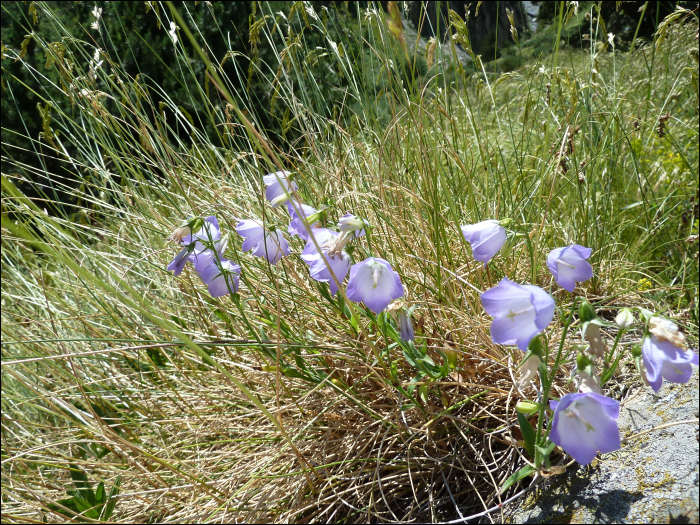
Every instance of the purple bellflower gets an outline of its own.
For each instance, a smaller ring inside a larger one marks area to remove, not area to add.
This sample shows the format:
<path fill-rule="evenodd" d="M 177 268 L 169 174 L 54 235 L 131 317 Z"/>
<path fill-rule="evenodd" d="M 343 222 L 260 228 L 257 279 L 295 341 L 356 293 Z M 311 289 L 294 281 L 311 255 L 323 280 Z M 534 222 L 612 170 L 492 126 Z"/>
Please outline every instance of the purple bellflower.
<path fill-rule="evenodd" d="M 612 452 L 619 449 L 621 445 L 617 421 L 619 414 L 619 402 L 594 392 L 571 393 L 562 397 L 561 401 L 550 400 L 550 407 L 554 412 L 550 439 L 559 446 L 580 464 L 587 465 L 595 458 L 597 451 L 604 453 Z"/>
<path fill-rule="evenodd" d="M 207 285 L 209 293 L 213 297 L 219 297 L 224 296 L 232 292 L 237 292 L 239 285 L 239 275 L 241 271 L 241 267 L 227 259 L 222 257 L 220 260 L 220 268 L 213 259 L 210 262 L 199 274 L 203 282 Z"/>
<path fill-rule="evenodd" d="M 698 354 L 687 348 L 687 342 L 675 323 L 654 315 L 649 321 L 649 332 L 644 339 L 642 346 L 642 355 L 646 370 L 646 376 L 652 389 L 656 392 L 661 388 L 663 379 L 675 383 L 687 383 L 692 375 L 692 365 L 698 366 L 699 362 Z"/>
<path fill-rule="evenodd" d="M 364 303 L 373 313 L 378 313 L 384 310 L 392 300 L 403 296 L 404 292 L 400 277 L 397 272 L 393 270 L 389 262 L 380 258 L 369 257 L 365 260 L 352 266 L 350 270 L 350 276 L 347 288 L 347 296 L 351 301 Z"/>
<path fill-rule="evenodd" d="M 573 292 L 577 282 L 583 282 L 589 279 L 593 276 L 593 271 L 591 265 L 587 260 L 591 254 L 591 249 L 575 244 L 569 246 L 555 249 L 548 254 L 547 261 L 547 266 L 558 284 L 569 292 Z"/>
<path fill-rule="evenodd" d="M 356 239 L 365 235 L 365 228 L 369 225 L 367 221 L 347 212 L 346 214 L 339 218 L 338 227 L 341 232 L 353 232 Z"/>
<path fill-rule="evenodd" d="M 320 282 L 327 282 L 330 287 L 331 294 L 335 295 L 338 290 L 338 286 L 330 271 L 341 284 L 350 270 L 351 262 L 349 255 L 342 249 L 344 245 L 339 244 L 339 238 L 341 234 L 325 228 L 314 228 L 313 233 L 314 238 L 321 249 L 321 253 L 319 253 L 312 239 L 308 240 L 301 256 L 302 260 L 310 265 L 310 276 Z"/>
<path fill-rule="evenodd" d="M 539 287 L 532 285 L 519 285 L 504 277 L 496 287 L 491 288 L 481 295 L 481 301 L 486 312 L 495 317 L 491 325 L 491 338 L 496 343 L 506 345 L 517 345 L 522 351 L 526 351 L 531 340 L 549 325 L 554 315 L 555 303 L 552 297 Z"/>
<path fill-rule="evenodd" d="M 192 234 L 188 227 L 179 227 L 171 238 L 179 240 L 184 247 L 167 267 L 167 271 L 173 271 L 175 276 L 179 276 L 183 270 L 187 262 L 194 262 L 193 255 L 200 254 L 207 249 L 201 241 L 209 242 L 207 241 L 215 242 L 220 240 L 221 234 L 218 221 L 215 216 L 209 216 L 204 220 L 204 224 L 196 233 Z"/>
<path fill-rule="evenodd" d="M 398 326 L 401 340 L 405 342 L 412 341 L 415 339 L 415 335 L 411 320 L 404 309 L 400 309 L 397 314 L 398 320 Z"/>
<path fill-rule="evenodd" d="M 316 209 L 311 206 L 296 202 L 295 205 L 302 215 L 301 217 L 297 214 L 290 201 L 287 206 L 291 219 L 288 229 L 288 233 L 293 236 L 295 235 L 308 242 L 309 235 L 304 225 L 312 216 L 318 212 Z M 314 228 L 319 222 L 315 222 L 309 225 L 310 228 Z"/>
<path fill-rule="evenodd" d="M 492 257 L 499 251 L 506 241 L 507 237 L 505 228 L 496 220 L 485 220 L 473 225 L 466 225 L 461 227 L 462 232 L 466 241 L 470 243 L 472 248 L 474 259 L 480 262 L 484 262 L 484 267 Z"/>
<path fill-rule="evenodd" d="M 266 231 L 260 221 L 252 220 L 243 220 L 238 223 L 236 230 L 239 235 L 245 239 L 242 246 L 242 251 L 246 252 L 252 250 L 252 254 L 256 256 L 265 258 L 271 264 L 276 264 L 284 256 L 289 255 L 290 252 L 288 244 L 281 230 L 277 229 L 273 231 Z"/>
<path fill-rule="evenodd" d="M 297 189 L 297 185 L 291 178 L 291 173 L 287 171 L 278 171 L 264 176 L 263 180 L 267 188 L 266 191 L 266 198 L 270 201 L 273 208 L 275 208 L 282 204 L 285 204 L 289 202 L 289 196 Z"/>

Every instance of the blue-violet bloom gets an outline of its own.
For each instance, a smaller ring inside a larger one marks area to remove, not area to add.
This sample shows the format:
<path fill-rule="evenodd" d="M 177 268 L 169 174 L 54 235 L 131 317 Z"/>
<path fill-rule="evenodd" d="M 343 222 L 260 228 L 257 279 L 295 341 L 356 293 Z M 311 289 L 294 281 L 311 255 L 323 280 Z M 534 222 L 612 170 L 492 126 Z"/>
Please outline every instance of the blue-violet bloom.
<path fill-rule="evenodd" d="M 243 220 L 238 223 L 236 230 L 238 234 L 245 239 L 242 246 L 242 251 L 246 252 L 252 250 L 253 255 L 264 258 L 271 264 L 276 264 L 284 256 L 289 255 L 290 252 L 288 244 L 281 230 L 277 229 L 273 231 L 266 231 L 261 222 L 254 220 Z"/>
<path fill-rule="evenodd" d="M 350 270 L 351 262 L 349 255 L 339 245 L 339 238 L 341 234 L 325 228 L 314 228 L 313 233 L 314 238 L 321 249 L 321 253 L 319 253 L 312 239 L 308 240 L 301 256 L 302 260 L 310 265 L 310 276 L 320 282 L 327 282 L 330 287 L 331 294 L 335 295 L 339 288 L 330 272 L 337 278 L 338 283 L 342 283 Z"/>
<path fill-rule="evenodd" d="M 506 345 L 517 345 L 522 351 L 526 351 L 531 340 L 549 325 L 554 315 L 555 309 L 555 303 L 552 297 L 545 291 L 535 285 L 519 285 L 504 277 L 496 287 L 491 288 L 481 295 L 481 301 L 486 312 L 495 317 L 491 325 L 491 338 L 496 343 Z"/>
<path fill-rule="evenodd" d="M 365 228 L 369 225 L 367 221 L 347 212 L 346 214 L 339 218 L 338 227 L 341 232 L 354 232 L 354 236 L 356 239 L 365 235 Z"/>
<path fill-rule="evenodd" d="M 304 225 L 312 215 L 316 214 L 317 210 L 311 206 L 296 202 L 295 205 L 302 215 L 301 218 L 296 212 L 291 202 L 287 202 L 287 206 L 291 219 L 288 229 L 288 233 L 293 236 L 295 235 L 308 242 L 309 235 Z M 310 228 L 314 228 L 319 222 L 315 222 L 309 225 Z"/>
<path fill-rule="evenodd" d="M 239 285 L 239 275 L 241 271 L 241 267 L 227 259 L 222 257 L 220 260 L 220 268 L 213 259 L 209 265 L 205 267 L 199 275 L 203 282 L 207 285 L 209 293 L 213 298 L 224 296 L 232 292 L 237 292 Z"/>
<path fill-rule="evenodd" d="M 461 227 L 461 229 L 466 241 L 470 243 L 472 248 L 474 259 L 484 263 L 484 267 L 492 257 L 499 251 L 506 241 L 507 237 L 505 229 L 498 220 L 485 220 L 473 225 L 466 225 Z"/>
<path fill-rule="evenodd" d="M 350 276 L 347 288 L 347 298 L 355 302 L 363 302 L 373 313 L 378 313 L 384 310 L 389 304 L 393 300 L 403 296 L 404 292 L 400 277 L 397 272 L 393 270 L 389 262 L 380 258 L 369 257 L 365 260 L 352 266 L 350 270 Z"/>
<path fill-rule="evenodd" d="M 178 240 L 184 247 L 167 267 L 167 271 L 173 271 L 175 276 L 179 276 L 183 270 L 187 262 L 193 262 L 193 255 L 201 253 L 207 249 L 201 241 L 210 241 L 215 242 L 220 240 L 221 234 L 218 221 L 215 216 L 209 216 L 205 220 L 203 225 L 196 233 L 192 234 L 187 227 L 178 228 L 171 238 Z"/>
<path fill-rule="evenodd" d="M 291 178 L 291 173 L 287 171 L 277 171 L 277 172 L 266 175 L 262 178 L 267 187 L 266 192 L 266 198 L 270 201 L 273 208 L 275 208 L 282 204 L 286 204 L 289 200 L 289 196 L 297 189 L 297 185 Z"/>
<path fill-rule="evenodd" d="M 591 249 L 577 244 L 571 244 L 570 246 L 553 249 L 548 255 L 547 260 L 547 266 L 558 284 L 569 292 L 573 292 L 577 282 L 583 282 L 589 279 L 593 276 L 593 271 L 591 265 L 587 260 L 591 254 Z"/>
<path fill-rule="evenodd" d="M 580 464 L 587 465 L 595 458 L 597 451 L 608 453 L 619 449 L 621 445 L 617 420 L 619 416 L 619 402 L 594 392 L 571 393 L 562 397 L 561 401 L 550 400 L 550 407 L 554 412 L 550 439 L 572 457 Z"/>
<path fill-rule="evenodd" d="M 698 366 L 699 362 L 698 354 L 687 348 L 687 342 L 675 323 L 657 316 L 652 316 L 649 321 L 649 332 L 644 339 L 642 346 L 642 355 L 646 370 L 646 377 L 655 393 L 661 388 L 663 379 L 675 383 L 687 383 L 692 375 L 692 365 Z"/>

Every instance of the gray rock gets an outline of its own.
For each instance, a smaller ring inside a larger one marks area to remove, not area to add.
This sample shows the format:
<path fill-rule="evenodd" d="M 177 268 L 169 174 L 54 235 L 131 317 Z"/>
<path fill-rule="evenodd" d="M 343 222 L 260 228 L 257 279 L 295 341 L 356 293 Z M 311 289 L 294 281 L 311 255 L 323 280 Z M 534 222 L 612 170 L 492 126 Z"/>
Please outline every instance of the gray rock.
<path fill-rule="evenodd" d="M 537 488 L 509 506 L 504 514 L 505 523 L 699 523 L 699 461 L 698 422 L 673 426 L 646 434 L 626 444 L 617 452 L 601 455 L 588 467 L 572 466 L 565 473 L 542 482 Z M 645 386 L 637 387 L 622 403 L 619 424 L 622 436 L 627 437 L 666 423 L 699 418 L 698 369 L 688 384 L 674 384 L 666 382 L 657 394 Z"/>

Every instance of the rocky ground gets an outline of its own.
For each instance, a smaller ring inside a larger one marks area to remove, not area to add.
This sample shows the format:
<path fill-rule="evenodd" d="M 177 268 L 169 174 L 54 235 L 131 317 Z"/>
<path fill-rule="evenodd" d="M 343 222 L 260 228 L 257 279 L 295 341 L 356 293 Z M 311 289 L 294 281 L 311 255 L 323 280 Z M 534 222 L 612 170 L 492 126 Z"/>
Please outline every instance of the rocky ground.
<path fill-rule="evenodd" d="M 699 523 L 699 459 L 698 424 L 699 406 L 698 369 L 687 384 L 665 383 L 656 395 L 650 388 L 639 386 L 631 389 L 622 402 L 619 423 L 622 436 L 627 437 L 658 426 L 678 421 L 695 420 L 691 423 L 681 424 L 654 431 L 632 440 L 615 453 L 601 455 L 588 467 L 572 466 L 563 474 L 542 482 L 537 488 L 509 506 L 501 517 L 505 523 Z"/>

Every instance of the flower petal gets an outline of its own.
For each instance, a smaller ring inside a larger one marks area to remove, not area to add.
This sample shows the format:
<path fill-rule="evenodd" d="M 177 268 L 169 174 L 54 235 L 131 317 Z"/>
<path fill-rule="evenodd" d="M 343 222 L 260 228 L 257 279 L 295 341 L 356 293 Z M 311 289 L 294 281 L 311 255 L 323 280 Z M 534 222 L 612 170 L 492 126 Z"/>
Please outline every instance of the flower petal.
<path fill-rule="evenodd" d="M 535 323 L 539 331 L 544 330 L 552 321 L 555 311 L 555 302 L 551 295 L 541 288 L 533 285 L 524 285 L 521 287 L 530 292 L 530 300 L 536 311 L 536 316 Z"/>

